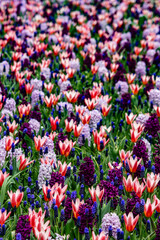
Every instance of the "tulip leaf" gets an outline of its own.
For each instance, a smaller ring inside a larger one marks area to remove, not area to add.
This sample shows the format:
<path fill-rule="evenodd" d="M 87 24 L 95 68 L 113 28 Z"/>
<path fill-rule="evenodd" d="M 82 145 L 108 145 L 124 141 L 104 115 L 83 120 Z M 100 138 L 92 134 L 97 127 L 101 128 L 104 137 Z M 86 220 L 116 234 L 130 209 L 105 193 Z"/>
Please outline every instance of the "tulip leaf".
<path fill-rule="evenodd" d="M 106 204 L 104 202 L 103 204 L 101 212 L 101 217 L 103 220 L 104 215 L 110 212 L 111 200 Z"/>

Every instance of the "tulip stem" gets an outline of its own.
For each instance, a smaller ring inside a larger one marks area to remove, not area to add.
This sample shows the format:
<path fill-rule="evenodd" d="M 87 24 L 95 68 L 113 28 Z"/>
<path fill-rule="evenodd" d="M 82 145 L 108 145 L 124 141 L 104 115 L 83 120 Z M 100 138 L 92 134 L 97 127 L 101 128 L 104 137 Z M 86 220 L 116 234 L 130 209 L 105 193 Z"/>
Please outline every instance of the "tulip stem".
<path fill-rule="evenodd" d="M 141 215 L 140 228 L 140 238 L 141 240 L 142 230 L 142 213 Z"/>

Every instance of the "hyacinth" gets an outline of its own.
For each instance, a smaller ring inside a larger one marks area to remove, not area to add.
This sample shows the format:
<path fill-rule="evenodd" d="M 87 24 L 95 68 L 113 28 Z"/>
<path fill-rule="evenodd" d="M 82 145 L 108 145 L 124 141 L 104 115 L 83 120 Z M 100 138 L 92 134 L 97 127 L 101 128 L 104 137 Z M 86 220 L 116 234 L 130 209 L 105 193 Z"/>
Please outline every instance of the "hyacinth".
<path fill-rule="evenodd" d="M 34 107 L 34 110 L 30 112 L 30 116 L 29 114 L 30 119 L 35 119 L 39 122 L 41 122 L 41 114 L 40 110 L 37 105 Z"/>
<path fill-rule="evenodd" d="M 4 106 L 4 109 L 8 110 L 12 112 L 15 112 L 16 110 L 16 103 L 14 99 L 12 98 L 8 99 L 10 98 L 7 98 Z"/>
<path fill-rule="evenodd" d="M 33 91 L 37 90 L 41 91 L 42 89 L 42 81 L 37 79 L 31 79 L 30 84 L 34 86 Z"/>
<path fill-rule="evenodd" d="M 9 121 L 9 118 L 12 117 L 13 117 L 13 115 L 12 111 L 11 111 L 7 109 L 3 108 L 1 112 L 2 117 L 4 114 L 5 116 L 7 121 Z"/>
<path fill-rule="evenodd" d="M 44 80 L 49 81 L 51 74 L 51 72 L 49 68 L 43 68 L 41 72 L 41 76 L 42 80 Z"/>
<path fill-rule="evenodd" d="M 90 128 L 94 129 L 92 130 L 97 129 L 97 123 L 99 123 L 102 118 L 102 117 L 101 113 L 97 110 L 93 110 L 89 112 L 91 116 L 91 118 L 89 124 Z"/>
<path fill-rule="evenodd" d="M 16 236 L 19 232 L 21 235 L 21 239 L 23 240 L 30 239 L 30 234 L 32 230 L 32 226 L 31 228 L 29 221 L 29 216 L 27 215 L 21 215 L 18 220 L 16 228 Z"/>
<path fill-rule="evenodd" d="M 69 63 L 70 68 L 75 69 L 77 71 L 81 70 L 80 69 L 80 64 L 79 59 L 71 59 Z"/>
<path fill-rule="evenodd" d="M 131 108 L 131 94 L 129 93 L 126 93 L 122 94 L 122 98 L 121 96 L 122 101 L 122 105 L 123 109 L 128 108 L 128 107 Z"/>
<path fill-rule="evenodd" d="M 154 57 L 154 56 L 156 52 L 154 49 L 149 49 L 146 54 L 146 56 L 150 61 L 152 64 Z"/>
<path fill-rule="evenodd" d="M 149 96 L 149 101 L 151 102 L 152 100 L 153 104 L 158 105 L 160 106 L 160 90 L 156 89 L 151 89 L 148 94 Z"/>
<path fill-rule="evenodd" d="M 101 180 L 99 186 L 100 186 L 100 190 L 104 189 L 103 201 L 109 202 L 109 200 L 113 198 L 113 203 L 114 207 L 116 207 L 118 202 L 117 200 L 118 192 L 118 188 L 111 183 L 107 181 L 103 180 Z"/>
<path fill-rule="evenodd" d="M 44 98 L 44 92 L 38 90 L 34 90 L 31 95 L 31 100 L 32 98 L 31 105 L 33 106 L 37 103 L 38 103 L 39 100 L 39 96 L 41 96 L 42 101 Z"/>
<path fill-rule="evenodd" d="M 153 153 L 155 165 L 155 172 L 156 174 L 160 173 L 160 139 L 158 139 L 158 144 L 155 144 L 155 148 L 154 146 L 155 152 Z M 159 184 L 160 186 L 160 183 Z"/>
<path fill-rule="evenodd" d="M 113 182 L 111 181 L 115 182 L 115 185 L 118 186 L 122 185 L 122 176 L 123 178 L 122 171 L 119 169 L 115 169 L 117 168 L 110 170 L 109 169 L 108 175 L 110 178 L 110 182 Z M 117 180 L 114 179 L 117 178 Z"/>
<path fill-rule="evenodd" d="M 159 91 L 160 89 L 160 77 L 157 77 L 156 80 L 156 89 L 157 87 Z"/>
<path fill-rule="evenodd" d="M 95 169 L 94 164 L 92 159 L 88 157 L 86 157 L 82 160 L 85 162 L 81 163 L 79 171 L 79 175 L 81 180 L 82 180 L 82 176 L 84 176 L 84 181 L 86 185 L 91 186 L 92 186 L 93 182 L 94 172 L 95 174 Z"/>
<path fill-rule="evenodd" d="M 145 127 L 144 131 L 148 133 L 148 135 L 151 135 L 152 137 L 156 137 L 159 135 L 157 134 L 160 130 L 160 126 L 158 118 L 155 112 L 153 115 L 152 113 L 149 119 L 148 119 L 145 125 Z"/>
<path fill-rule="evenodd" d="M 88 146 L 90 146 L 91 140 L 90 132 L 90 128 L 88 124 L 84 124 L 86 125 L 82 125 L 84 126 L 78 139 L 78 142 L 79 146 L 80 146 L 84 145 L 83 139 L 84 137 L 84 142 L 87 138 L 88 142 Z"/>
<path fill-rule="evenodd" d="M 107 105 L 106 100 L 105 100 L 101 98 L 98 100 L 98 103 L 95 107 L 96 110 L 101 111 L 102 104 L 103 105 Z"/>
<path fill-rule="evenodd" d="M 28 122 L 30 126 L 31 130 L 36 132 L 36 134 L 38 134 L 40 127 L 40 123 L 35 119 L 30 119 L 30 121 Z"/>
<path fill-rule="evenodd" d="M 71 218 L 72 210 L 72 199 L 69 197 L 67 197 L 65 201 L 64 207 L 65 209 L 65 223 L 67 223 L 67 221 Z"/>
<path fill-rule="evenodd" d="M 156 231 L 155 229 L 156 235 L 156 236 L 154 240 L 159 240 L 160 238 L 160 217 L 159 217 L 157 222 Z"/>
<path fill-rule="evenodd" d="M 6 137 L 3 137 L 0 141 L 0 166 L 2 167 L 5 161 L 6 154 L 5 145 L 5 141 Z"/>
<path fill-rule="evenodd" d="M 138 203 L 140 204 L 141 200 L 133 191 L 132 196 L 132 198 L 127 198 L 126 208 L 125 211 L 128 216 L 129 212 L 133 212 L 134 217 L 138 215 L 140 213 L 137 213 L 137 211 L 135 207 L 137 202 Z"/>
<path fill-rule="evenodd" d="M 139 139 L 136 144 L 133 148 L 133 154 L 137 156 L 139 160 L 140 159 L 142 158 L 143 160 L 144 166 L 146 167 L 148 166 L 148 162 L 149 158 L 146 145 L 144 141 L 140 139 Z"/>
<path fill-rule="evenodd" d="M 145 143 L 148 153 L 148 158 L 150 161 L 151 157 L 151 145 L 147 139 L 143 138 L 142 137 L 142 141 Z"/>
<path fill-rule="evenodd" d="M 49 182 L 51 178 L 52 169 L 50 164 L 41 163 L 40 165 L 38 177 L 38 184 L 41 189 L 45 183 L 46 185 L 46 180 Z"/>
<path fill-rule="evenodd" d="M 66 106 L 68 116 L 72 115 L 71 114 L 72 111 L 73 113 L 73 105 L 71 103 L 65 102 L 59 102 L 56 106 L 56 110 L 58 111 L 60 107 L 60 109 L 63 113 L 65 109 Z"/>
<path fill-rule="evenodd" d="M 137 76 L 141 76 L 146 75 L 146 66 L 145 62 L 141 61 L 137 62 L 137 63 L 135 71 Z"/>
<path fill-rule="evenodd" d="M 81 218 L 81 224 L 79 228 L 79 231 L 82 235 L 84 232 L 85 227 L 91 228 L 91 231 L 93 226 L 93 221 L 94 219 L 92 213 L 92 205 L 85 203 L 83 204 L 81 204 L 79 208 L 79 212 L 78 210 L 79 215 Z M 88 214 L 86 214 L 86 209 L 88 209 Z"/>
<path fill-rule="evenodd" d="M 86 91 L 82 91 L 82 94 L 79 95 L 77 101 L 79 106 L 80 105 L 85 105 L 85 104 L 84 100 L 87 99 L 91 99 L 91 96 L 88 88 Z"/>
<path fill-rule="evenodd" d="M 54 148 L 54 143 L 52 139 L 48 137 L 46 137 L 45 136 L 46 140 L 42 148 L 43 152 L 47 146 L 48 149 L 48 152 L 53 152 Z"/>
<path fill-rule="evenodd" d="M 121 229 L 121 223 L 119 218 L 117 214 L 115 213 L 108 213 L 106 214 L 105 214 L 102 220 L 102 232 L 103 230 L 106 236 L 107 236 L 109 232 L 109 227 L 112 226 L 112 235 L 116 240 L 117 238 L 117 229 Z"/>
<path fill-rule="evenodd" d="M 6 61 L 4 61 L 0 63 L 0 76 L 4 75 L 7 76 L 9 72 L 10 67 L 8 62 Z"/>
<path fill-rule="evenodd" d="M 62 188 L 64 185 L 64 177 L 58 172 L 52 172 L 51 177 L 49 183 L 51 187 L 56 183 L 61 184 Z"/>
<path fill-rule="evenodd" d="M 17 162 L 19 160 L 19 156 L 23 154 L 23 152 L 21 148 L 16 148 L 15 147 L 14 152 L 12 152 L 12 148 L 8 153 L 8 154 L 10 157 L 10 164 L 12 164 L 13 157 L 14 159 L 15 157 Z"/>
<path fill-rule="evenodd" d="M 27 148 L 27 144 L 23 136 L 23 131 L 26 130 L 25 134 L 29 135 L 27 136 L 31 138 L 32 135 L 31 130 L 29 123 L 27 123 L 25 122 L 21 127 L 19 130 L 19 140 L 22 141 L 22 146 L 25 150 Z"/>
<path fill-rule="evenodd" d="M 149 118 L 149 114 L 143 114 L 141 113 L 137 116 L 136 121 L 138 123 L 140 123 L 145 125 L 147 121 Z"/>
<path fill-rule="evenodd" d="M 119 81 L 115 84 L 115 88 L 120 95 L 121 95 L 128 92 L 128 84 L 127 83 L 122 81 Z"/>

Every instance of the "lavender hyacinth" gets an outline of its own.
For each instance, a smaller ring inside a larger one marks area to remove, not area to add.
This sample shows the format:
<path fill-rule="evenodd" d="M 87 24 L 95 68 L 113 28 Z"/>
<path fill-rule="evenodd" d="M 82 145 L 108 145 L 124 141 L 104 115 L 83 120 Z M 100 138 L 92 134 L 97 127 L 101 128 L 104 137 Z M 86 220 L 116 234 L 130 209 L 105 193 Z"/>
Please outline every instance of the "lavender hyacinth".
<path fill-rule="evenodd" d="M 148 94 L 149 96 L 149 101 L 151 102 L 152 100 L 153 104 L 158 105 L 160 106 L 160 90 L 156 89 L 151 89 Z"/>
<path fill-rule="evenodd" d="M 137 76 L 141 75 L 140 76 L 146 75 L 146 66 L 145 62 L 141 61 L 139 61 L 136 66 L 136 67 L 135 71 Z"/>
<path fill-rule="evenodd" d="M 41 164 L 39 170 L 38 180 L 38 184 L 41 189 L 46 182 L 47 179 L 48 183 L 51 178 L 52 169 L 50 164 L 42 163 Z"/>
<path fill-rule="evenodd" d="M 109 227 L 112 226 L 112 234 L 115 239 L 117 239 L 117 229 L 121 229 L 121 223 L 119 218 L 117 214 L 115 213 L 108 213 L 106 214 L 105 214 L 102 220 L 102 229 L 105 233 L 106 237 L 108 235 L 109 231 Z"/>
<path fill-rule="evenodd" d="M 115 88 L 118 92 L 120 95 L 121 95 L 128 92 L 128 84 L 127 83 L 122 81 L 118 81 L 115 86 Z"/>
<path fill-rule="evenodd" d="M 44 98 L 44 92 L 38 90 L 34 90 L 32 93 L 31 97 L 32 99 L 31 105 L 34 106 L 39 100 L 39 96 L 41 96 L 42 101 Z"/>
<path fill-rule="evenodd" d="M 88 146 L 90 146 L 91 138 L 90 133 L 90 129 L 88 124 L 85 124 L 80 135 L 78 139 L 78 143 L 80 147 L 81 146 L 85 143 L 83 143 L 83 137 L 85 142 L 86 138 L 88 141 Z"/>
<path fill-rule="evenodd" d="M 8 99 L 10 98 L 7 98 L 4 106 L 4 109 L 8 110 L 12 112 L 15 112 L 16 110 L 16 103 L 14 99 L 12 98 Z"/>
<path fill-rule="evenodd" d="M 93 110 L 89 112 L 91 114 L 91 118 L 89 124 L 90 128 L 97 129 L 97 123 L 99 123 L 102 118 L 101 113 L 97 110 Z"/>
<path fill-rule="evenodd" d="M 38 134 L 40 127 L 40 123 L 35 119 L 30 119 L 29 123 L 31 130 L 36 132 L 36 134 Z"/>

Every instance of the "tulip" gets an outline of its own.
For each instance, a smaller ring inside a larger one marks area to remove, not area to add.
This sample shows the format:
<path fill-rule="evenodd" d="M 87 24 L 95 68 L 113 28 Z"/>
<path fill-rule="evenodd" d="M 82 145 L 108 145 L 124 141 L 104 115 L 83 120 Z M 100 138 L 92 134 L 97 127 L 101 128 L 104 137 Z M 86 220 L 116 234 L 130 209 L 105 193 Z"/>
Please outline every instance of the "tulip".
<path fill-rule="evenodd" d="M 134 81 L 136 77 L 136 74 L 131 74 L 127 73 L 126 75 L 128 82 L 128 84 L 132 84 Z"/>
<path fill-rule="evenodd" d="M 126 191 L 128 192 L 132 192 L 133 188 L 134 181 L 132 181 L 132 177 L 130 174 L 127 178 L 127 180 L 123 175 L 123 181 L 125 188 Z"/>
<path fill-rule="evenodd" d="M 71 103 L 75 103 L 77 100 L 80 93 L 73 90 L 68 92 L 66 90 L 64 93 L 66 97 L 68 102 Z"/>
<path fill-rule="evenodd" d="M 76 125 L 73 126 L 74 134 L 75 137 L 79 137 L 82 131 L 83 127 L 83 126 L 79 124 L 78 126 Z"/>
<path fill-rule="evenodd" d="M 86 111 L 86 107 L 78 106 L 76 105 L 75 107 L 76 113 L 79 113 L 79 115 L 84 115 L 82 114 Z"/>
<path fill-rule="evenodd" d="M 6 171 L 4 174 L 0 169 L 0 187 L 2 187 L 4 180 L 9 176 L 9 172 L 7 175 Z"/>
<path fill-rule="evenodd" d="M 145 76 L 145 75 L 141 77 L 142 79 L 142 83 L 145 85 L 149 82 L 150 78 L 150 76 Z"/>
<path fill-rule="evenodd" d="M 137 178 L 136 178 L 133 184 L 133 189 L 138 197 L 141 198 L 142 194 L 144 191 L 146 187 L 146 184 L 145 186 L 143 182 L 140 184 Z"/>
<path fill-rule="evenodd" d="M 52 117 L 50 117 L 51 128 L 54 132 L 57 128 L 57 122 L 59 125 L 60 122 L 60 118 L 59 120 L 57 116 L 55 119 Z"/>
<path fill-rule="evenodd" d="M 112 105 L 107 106 L 103 104 L 102 105 L 102 113 L 104 117 L 105 115 L 105 118 L 108 114 L 112 106 Z"/>
<path fill-rule="evenodd" d="M 65 155 L 65 157 L 68 157 L 72 148 L 76 143 L 77 142 L 72 142 L 72 140 L 69 141 L 67 138 L 62 144 L 62 141 L 59 141 L 59 146 L 61 155 Z"/>
<path fill-rule="evenodd" d="M 119 66 L 119 64 L 117 64 L 113 63 L 112 65 L 111 63 L 111 72 L 114 72 L 114 74 L 117 70 Z"/>
<path fill-rule="evenodd" d="M 43 146 L 45 143 L 47 139 L 45 138 L 47 137 L 43 137 L 42 140 L 40 136 L 36 137 L 34 137 L 35 149 L 38 151 L 40 151 L 40 148 L 43 147 Z"/>
<path fill-rule="evenodd" d="M 139 133 L 143 131 L 144 129 L 144 125 L 140 123 L 137 123 L 135 120 L 132 124 L 131 122 L 131 126 L 132 130 L 137 131 Z"/>
<path fill-rule="evenodd" d="M 8 151 L 11 149 L 13 142 L 15 144 L 20 140 L 15 141 L 12 137 L 8 136 L 7 136 L 5 140 L 5 150 Z"/>
<path fill-rule="evenodd" d="M 153 193 L 155 188 L 156 188 L 160 180 L 160 175 L 159 174 L 155 174 L 155 176 L 153 172 L 151 174 L 147 173 L 147 184 L 144 178 L 143 181 L 144 179 L 144 181 L 147 185 L 147 190 L 149 193 Z"/>
<path fill-rule="evenodd" d="M 128 151 L 125 153 L 125 151 L 123 149 L 119 151 L 120 158 L 122 163 L 126 161 L 126 159 L 127 159 L 131 156 L 132 152 Z"/>
<path fill-rule="evenodd" d="M 89 124 L 90 118 L 91 120 L 91 115 L 87 113 L 83 116 L 81 115 L 80 114 L 80 118 L 83 124 L 86 125 L 84 124 Z"/>
<path fill-rule="evenodd" d="M 35 210 L 31 210 L 31 208 L 29 208 L 29 218 L 30 224 L 32 228 L 35 228 L 36 224 L 36 220 L 37 218 L 41 218 L 43 220 L 45 216 L 45 211 L 42 215 L 42 208 L 39 208 L 39 212 L 37 213 L 36 214 Z"/>
<path fill-rule="evenodd" d="M 91 99 L 85 99 L 84 101 L 87 106 L 87 107 L 89 110 L 93 110 L 98 103 L 96 100 L 96 99 L 89 100 Z"/>
<path fill-rule="evenodd" d="M 155 105 L 154 106 L 154 110 L 155 110 L 158 117 L 160 117 L 160 107 Z"/>
<path fill-rule="evenodd" d="M 11 204 L 13 208 L 16 207 L 17 208 L 20 204 L 23 198 L 24 193 L 22 192 L 20 192 L 19 188 L 14 194 L 11 190 L 11 192 L 7 191 L 8 194 L 10 198 Z"/>
<path fill-rule="evenodd" d="M 94 89 L 90 90 L 89 91 L 91 98 L 92 99 L 97 98 L 101 93 L 101 88 L 92 88 Z"/>
<path fill-rule="evenodd" d="M 76 69 L 68 68 L 66 71 L 69 78 L 73 78 L 74 75 L 76 71 L 74 70 Z"/>
<path fill-rule="evenodd" d="M 156 210 L 159 214 L 160 212 L 160 199 L 158 199 L 156 195 L 154 195 L 154 199 L 156 207 Z"/>
<path fill-rule="evenodd" d="M 51 189 L 50 185 L 46 186 L 47 185 L 43 185 L 42 190 L 43 190 L 44 198 L 45 201 L 51 201 L 53 199 L 53 195 L 55 191 L 53 187 Z"/>
<path fill-rule="evenodd" d="M 92 198 L 93 202 L 96 202 L 96 196 L 97 198 L 98 196 L 100 203 L 104 194 L 104 189 L 100 190 L 100 188 L 98 185 L 95 190 L 93 187 L 93 185 L 91 189 L 89 187 L 89 192 Z"/>
<path fill-rule="evenodd" d="M 77 198 L 75 202 L 75 204 L 73 200 L 72 201 L 72 208 L 74 216 L 77 220 L 78 217 L 79 215 L 78 211 L 79 213 L 79 208 L 81 204 L 84 204 L 84 200 L 83 199 L 80 203 L 80 200 Z"/>
<path fill-rule="evenodd" d="M 56 206 L 59 208 L 62 202 L 65 198 L 65 194 L 61 193 L 59 194 L 57 190 L 54 194 L 53 199 L 55 199 L 56 202 Z"/>
<path fill-rule="evenodd" d="M 132 113 L 131 112 L 129 116 L 126 112 L 125 115 L 127 124 L 131 125 L 132 121 L 133 122 L 137 115 L 135 115 Z"/>
<path fill-rule="evenodd" d="M 127 160 L 129 167 L 131 173 L 135 173 L 138 167 L 142 160 L 141 158 L 138 162 L 137 159 L 137 158 L 136 156 L 134 160 L 132 156 L 128 159 Z"/>
<path fill-rule="evenodd" d="M 91 65 L 91 70 L 92 74 L 96 74 L 98 70 L 99 67 L 95 65 Z"/>
<path fill-rule="evenodd" d="M 28 106 L 21 104 L 23 105 L 18 106 L 18 108 L 19 114 L 21 119 L 23 116 L 24 115 L 28 116 L 32 107 L 31 104 L 26 105 Z"/>
<path fill-rule="evenodd" d="M 142 48 L 136 47 L 134 47 L 135 54 L 138 56 L 142 50 Z"/>
<path fill-rule="evenodd" d="M 74 126 L 74 122 L 72 118 L 69 122 L 66 118 L 65 120 L 65 124 L 66 130 L 67 132 L 71 132 L 72 131 Z"/>
<path fill-rule="evenodd" d="M 151 205 L 151 201 L 150 198 L 147 198 L 147 201 L 144 206 L 144 212 L 145 216 L 149 218 L 150 217 L 152 216 L 155 209 L 157 208 L 158 204 L 156 206 L 156 202 L 154 201 Z"/>
<path fill-rule="evenodd" d="M 54 84 L 50 83 L 48 84 L 44 83 L 44 87 L 46 88 L 49 93 L 51 93 L 54 86 Z"/>
<path fill-rule="evenodd" d="M 19 170 L 22 171 L 23 170 L 33 162 L 35 161 L 33 160 L 29 162 L 29 159 L 25 158 L 25 155 L 23 154 L 19 156 L 20 163 Z"/>
<path fill-rule="evenodd" d="M 7 122 L 7 124 L 9 128 L 9 132 L 14 133 L 15 129 L 18 127 L 18 123 L 17 125 L 15 120 L 14 119 L 13 123 Z"/>
<path fill-rule="evenodd" d="M 26 84 L 25 85 L 25 90 L 27 94 L 31 94 L 33 90 L 34 86 L 35 85 L 31 85 L 28 83 Z"/>
<path fill-rule="evenodd" d="M 35 228 L 34 233 L 34 234 L 38 240 L 48 240 L 50 235 L 50 228 L 51 227 L 47 228 L 46 232 L 43 228 L 40 232 L 36 229 L 38 228 Z"/>
<path fill-rule="evenodd" d="M 141 134 L 141 132 L 138 133 L 137 129 L 135 132 L 132 128 L 131 130 L 130 128 L 131 140 L 133 143 L 137 142 L 137 141 Z"/>
<path fill-rule="evenodd" d="M 3 213 L 1 209 L 0 211 L 0 225 L 3 226 L 1 225 L 5 224 L 5 222 L 9 217 L 11 213 L 11 212 L 8 213 L 8 215 L 6 209 Z"/>
<path fill-rule="evenodd" d="M 131 211 L 128 215 L 128 217 L 125 213 L 124 216 L 123 214 L 126 228 L 127 231 L 132 232 L 134 229 L 138 221 L 139 217 L 139 215 L 138 215 L 134 218 L 133 214 Z"/>
<path fill-rule="evenodd" d="M 50 96 L 51 97 L 45 96 L 44 101 L 45 102 L 47 107 L 50 108 L 52 108 L 52 97 Z"/>
<path fill-rule="evenodd" d="M 59 134 L 55 132 L 51 132 L 49 136 L 49 137 L 53 142 L 55 138 L 55 137 Z"/>
<path fill-rule="evenodd" d="M 115 165 L 113 166 L 110 161 L 108 164 L 108 165 L 110 169 L 110 170 L 117 169 L 121 169 L 122 165 L 122 163 L 117 164 L 119 165 Z M 115 162 L 112 163 L 115 164 Z"/>
<path fill-rule="evenodd" d="M 137 95 L 139 91 L 142 87 L 143 86 L 139 87 L 138 84 L 131 84 L 130 87 L 131 90 L 134 95 Z"/>
<path fill-rule="evenodd" d="M 92 233 L 92 240 L 108 240 L 108 234 L 107 237 L 103 231 L 101 233 L 99 233 L 101 234 L 96 236 L 93 230 Z"/>
<path fill-rule="evenodd" d="M 55 106 L 59 100 L 61 95 L 56 96 L 55 94 L 51 94 L 52 101 L 52 105 L 54 105 Z"/>
<path fill-rule="evenodd" d="M 65 176 L 67 171 L 67 168 L 71 166 L 71 163 L 70 163 L 67 165 L 65 161 L 63 164 L 59 161 L 58 162 L 59 170 L 59 174 L 60 172 L 62 176 Z"/>

